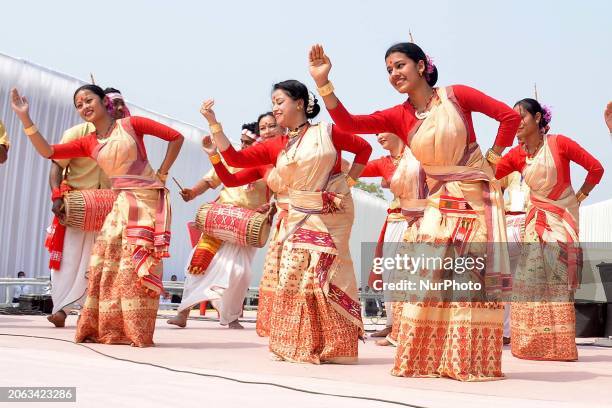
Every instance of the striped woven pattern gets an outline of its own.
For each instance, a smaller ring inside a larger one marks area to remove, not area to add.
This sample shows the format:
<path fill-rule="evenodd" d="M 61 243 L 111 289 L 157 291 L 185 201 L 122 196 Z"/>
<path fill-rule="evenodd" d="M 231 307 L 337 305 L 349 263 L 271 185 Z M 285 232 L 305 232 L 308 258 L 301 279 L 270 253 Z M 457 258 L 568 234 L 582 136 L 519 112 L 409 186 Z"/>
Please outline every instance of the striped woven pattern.
<path fill-rule="evenodd" d="M 248 209 L 227 204 L 207 203 L 201 206 L 198 211 L 196 217 L 196 223 L 198 227 L 203 233 L 223 241 L 243 246 L 251 246 L 260 248 L 266 245 L 270 232 L 270 224 L 268 220 L 268 215 L 264 214 Z"/>
<path fill-rule="evenodd" d="M 99 189 L 97 190 L 72 190 L 64 194 L 64 199 L 66 211 L 65 225 L 71 227 L 86 231 L 100 231 L 107 216 L 110 212 L 114 204 L 117 194 L 113 190 L 107 189 Z"/>

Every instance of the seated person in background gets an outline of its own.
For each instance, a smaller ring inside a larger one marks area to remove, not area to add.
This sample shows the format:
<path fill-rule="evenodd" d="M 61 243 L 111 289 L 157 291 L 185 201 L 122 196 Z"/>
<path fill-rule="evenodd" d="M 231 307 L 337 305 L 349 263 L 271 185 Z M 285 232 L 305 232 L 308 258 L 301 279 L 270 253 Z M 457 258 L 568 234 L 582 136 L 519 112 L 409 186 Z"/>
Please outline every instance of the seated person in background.
<path fill-rule="evenodd" d="M 13 297 L 12 302 L 14 303 L 18 303 L 19 301 L 19 297 L 23 294 L 29 294 L 31 293 L 31 289 L 30 285 L 24 284 L 20 285 L 17 285 L 13 286 Z M 17 275 L 18 280 L 19 279 L 25 279 L 26 277 L 25 272 L 21 271 L 19 271 Z"/>
<path fill-rule="evenodd" d="M 182 297 L 181 295 L 177 294 L 172 294 L 171 297 L 171 303 L 181 303 Z M 177 282 L 178 280 L 177 275 L 174 274 L 172 275 L 170 280 L 173 282 Z"/>

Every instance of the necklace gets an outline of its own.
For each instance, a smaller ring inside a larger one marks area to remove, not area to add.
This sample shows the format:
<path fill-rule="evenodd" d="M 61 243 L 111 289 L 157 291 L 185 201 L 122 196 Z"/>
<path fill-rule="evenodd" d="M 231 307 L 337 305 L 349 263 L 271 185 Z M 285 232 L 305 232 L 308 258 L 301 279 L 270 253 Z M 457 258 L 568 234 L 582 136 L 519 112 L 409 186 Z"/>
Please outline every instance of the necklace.
<path fill-rule="evenodd" d="M 423 111 L 419 112 L 417 108 L 414 104 L 409 97 L 408 101 L 413 108 L 415 112 L 415 117 L 420 120 L 422 120 L 426 119 L 429 115 L 430 111 L 428 110 L 429 106 L 437 94 L 437 88 L 433 88 L 430 96 L 426 103 L 424 108 Z"/>
<path fill-rule="evenodd" d="M 110 124 L 106 131 L 103 135 L 100 135 L 96 130 L 97 138 L 98 140 L 102 140 L 107 138 L 112 130 L 113 130 L 115 124 L 115 120 L 113 119 Z"/>
<path fill-rule="evenodd" d="M 404 150 L 401 151 L 399 155 L 395 156 L 391 155 L 390 156 L 392 160 L 394 167 L 397 167 L 403 155 L 404 151 Z"/>
<path fill-rule="evenodd" d="M 287 157 L 289 162 L 293 162 L 297 153 L 298 149 L 305 134 L 308 128 L 306 127 L 304 132 L 300 135 L 302 127 L 309 123 L 307 122 L 304 123 L 297 128 L 290 132 L 295 132 L 293 135 L 289 134 L 289 140 L 284 150 L 284 152 Z M 290 158 L 288 153 L 290 149 L 295 143 L 296 145 L 292 156 Z"/>
<path fill-rule="evenodd" d="M 306 121 L 294 129 L 288 131 L 288 135 L 290 139 L 294 138 L 299 135 L 301 128 L 302 128 L 310 122 Z"/>
<path fill-rule="evenodd" d="M 529 149 L 525 144 L 524 149 L 527 154 L 526 161 L 527 164 L 532 164 L 535 158 L 535 157 L 543 145 L 543 138 L 542 138 L 534 150 L 535 151 L 531 154 L 529 153 Z"/>

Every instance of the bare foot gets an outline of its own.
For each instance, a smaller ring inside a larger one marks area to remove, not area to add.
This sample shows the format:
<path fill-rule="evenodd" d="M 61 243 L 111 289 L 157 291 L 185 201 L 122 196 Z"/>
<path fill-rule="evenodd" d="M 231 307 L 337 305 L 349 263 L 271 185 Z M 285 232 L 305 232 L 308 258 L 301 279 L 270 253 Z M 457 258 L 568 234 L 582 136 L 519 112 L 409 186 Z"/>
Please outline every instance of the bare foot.
<path fill-rule="evenodd" d="M 390 342 L 385 338 L 383 339 L 376 340 L 375 344 L 379 346 L 390 346 L 393 344 Z"/>
<path fill-rule="evenodd" d="M 187 319 L 189 315 L 189 309 L 186 309 L 182 311 L 177 313 L 176 317 L 167 320 L 167 323 L 170 324 L 175 325 L 182 328 L 186 327 Z"/>
<path fill-rule="evenodd" d="M 65 321 L 67 316 L 65 312 L 61 310 L 51 315 L 47 316 L 47 320 L 53 324 L 57 327 L 65 327 Z"/>
<path fill-rule="evenodd" d="M 281 362 L 279 361 L 284 361 L 284 359 L 275 353 L 271 351 L 269 356 L 271 361 L 276 361 Z"/>
<path fill-rule="evenodd" d="M 236 319 L 228 324 L 228 328 L 231 329 L 244 329 L 244 327 L 239 323 L 238 319 Z"/>
<path fill-rule="evenodd" d="M 385 327 L 385 328 L 379 331 L 373 332 L 375 333 L 370 334 L 370 337 L 386 337 L 391 331 L 391 327 Z"/>

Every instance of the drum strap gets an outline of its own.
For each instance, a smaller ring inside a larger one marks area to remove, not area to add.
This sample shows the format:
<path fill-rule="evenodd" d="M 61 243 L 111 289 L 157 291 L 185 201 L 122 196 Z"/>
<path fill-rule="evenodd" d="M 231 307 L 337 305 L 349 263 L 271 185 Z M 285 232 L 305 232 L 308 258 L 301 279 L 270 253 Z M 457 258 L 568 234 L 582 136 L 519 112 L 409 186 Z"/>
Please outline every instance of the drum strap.
<path fill-rule="evenodd" d="M 52 224 L 49 228 L 45 242 L 45 246 L 48 250 L 50 255 L 49 264 L 49 268 L 59 272 L 63 255 L 64 241 L 66 231 L 66 227 L 60 223 L 60 219 L 56 216 L 54 216 Z M 60 192 L 64 193 L 72 189 L 64 181 L 60 185 Z"/>

